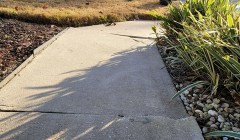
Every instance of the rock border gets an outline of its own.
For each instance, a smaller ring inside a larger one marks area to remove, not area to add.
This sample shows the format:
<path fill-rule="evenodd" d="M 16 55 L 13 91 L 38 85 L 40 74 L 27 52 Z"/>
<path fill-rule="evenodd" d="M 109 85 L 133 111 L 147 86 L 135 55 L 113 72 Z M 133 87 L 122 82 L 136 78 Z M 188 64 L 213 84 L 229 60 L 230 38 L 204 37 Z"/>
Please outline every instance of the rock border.
<path fill-rule="evenodd" d="M 206 86 L 202 85 L 197 86 L 192 88 L 179 95 L 186 110 L 187 114 L 195 118 L 198 124 L 202 131 L 203 135 L 210 132 L 215 131 L 229 131 L 240 132 L 240 106 L 234 102 L 229 101 L 222 96 L 213 96 L 206 90 Z M 189 85 L 189 81 L 183 79 L 179 80 L 179 77 L 183 78 L 189 74 L 185 69 L 182 71 L 178 71 L 180 68 L 173 68 L 176 67 L 170 64 L 174 64 L 174 60 L 170 58 L 166 59 L 170 56 L 175 56 L 175 50 L 167 50 L 167 46 L 163 43 L 164 44 L 157 44 L 158 49 L 160 54 L 171 77 L 177 91 L 179 91 L 188 85 Z M 232 139 L 227 137 L 221 137 L 217 138 L 206 138 L 206 140 L 219 140 L 223 138 L 225 140 Z M 177 74 L 175 78 L 176 71 L 180 73 L 184 71 L 187 72 L 179 75 Z"/>

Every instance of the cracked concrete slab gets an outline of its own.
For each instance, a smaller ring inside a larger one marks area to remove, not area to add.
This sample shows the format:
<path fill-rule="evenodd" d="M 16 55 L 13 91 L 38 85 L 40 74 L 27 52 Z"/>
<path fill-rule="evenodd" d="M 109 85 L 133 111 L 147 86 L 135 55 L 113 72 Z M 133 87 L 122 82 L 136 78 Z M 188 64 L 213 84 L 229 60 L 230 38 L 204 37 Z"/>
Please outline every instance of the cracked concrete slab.
<path fill-rule="evenodd" d="M 156 126 L 150 125 L 142 130 L 136 125 L 132 126 L 125 121 L 121 127 L 131 126 L 133 130 L 127 133 L 119 127 L 109 130 L 106 136 L 111 132 L 117 134 L 119 129 L 119 139 L 126 138 L 129 133 L 135 133 L 141 136 L 140 132 L 143 131 L 146 133 L 143 138 L 152 139 L 151 135 L 156 136 L 157 134 L 152 134 L 153 129 L 159 130 L 159 133 L 168 131 L 169 133 L 160 137 L 168 139 L 171 139 L 171 129 L 175 130 L 171 123 L 176 123 L 180 120 L 188 117 L 182 104 L 179 99 L 170 102 L 171 97 L 176 93 L 171 80 L 165 68 L 157 49 L 153 44 L 151 27 L 156 22 L 138 21 L 119 23 L 115 26 L 106 27 L 102 25 L 69 29 L 39 55 L 11 81 L 6 86 L 0 90 L 0 110 L 4 110 L 9 111 L 14 110 L 16 114 L 25 114 L 27 110 L 29 114 L 40 112 L 60 112 L 76 117 L 76 122 L 75 127 L 79 124 L 79 130 L 83 131 L 88 123 L 83 120 L 92 121 L 98 118 L 93 117 L 92 120 L 84 117 L 90 115 L 101 116 L 99 120 L 111 120 L 111 117 L 119 115 L 127 117 L 132 116 L 161 116 Z M 53 128 L 62 131 L 60 127 L 57 123 L 63 123 L 61 127 L 68 129 L 68 125 L 69 116 L 44 115 L 41 113 L 40 116 L 53 117 L 52 119 L 38 119 L 38 117 L 29 122 L 24 119 L 15 122 L 16 125 L 23 123 L 23 127 L 12 128 L 14 125 L 5 125 L 1 130 L 2 133 L 11 135 L 18 132 L 18 128 L 22 128 L 20 132 L 26 134 L 24 138 L 31 135 L 24 127 L 28 125 L 37 129 L 43 129 L 35 124 L 45 124 L 46 121 L 53 126 L 46 126 L 46 130 L 54 136 Z M 198 139 L 202 139 L 200 130 L 196 123 L 189 124 L 189 128 L 183 128 L 189 130 L 189 138 Z M 16 115 L 12 117 L 2 117 L 3 123 L 13 119 Z M 1 113 L 1 116 L 12 114 L 9 112 Z M 169 122 L 165 123 L 163 118 L 172 119 Z M 187 119 L 183 127 L 192 122 Z M 179 130 L 175 134 L 180 137 Z M 24 118 L 29 119 L 28 114 Z M 56 119 L 60 122 L 51 121 Z M 98 139 L 97 134 L 94 138 Z M 16 111 L 23 111 L 18 113 Z"/>
<path fill-rule="evenodd" d="M 124 117 L 97 115 L 71 115 L 53 114 L 31 113 L 0 113 L 0 120 L 7 119 L 4 121 L 0 121 L 0 133 L 2 132 L 0 139 L 32 139 L 36 140 L 47 139 L 70 139 L 77 140 L 75 139 L 87 140 L 91 139 L 108 140 L 116 139 L 117 140 L 125 140 L 129 139 L 134 140 L 177 140 L 181 139 L 188 140 L 198 140 L 202 138 L 201 134 L 198 129 L 191 129 L 196 127 L 197 125 L 195 120 L 190 117 L 176 120 L 159 116 L 160 117 L 152 116 L 136 116 Z"/>

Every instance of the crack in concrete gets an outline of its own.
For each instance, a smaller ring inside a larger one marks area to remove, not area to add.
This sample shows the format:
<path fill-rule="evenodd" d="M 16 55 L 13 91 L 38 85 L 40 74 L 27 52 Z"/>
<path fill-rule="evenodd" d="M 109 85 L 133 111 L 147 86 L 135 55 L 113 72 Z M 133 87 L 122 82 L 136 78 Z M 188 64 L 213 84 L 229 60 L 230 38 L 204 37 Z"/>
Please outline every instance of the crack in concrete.
<path fill-rule="evenodd" d="M 193 117 L 189 116 L 185 117 L 176 119 L 170 117 L 164 116 L 148 115 L 131 115 L 115 114 L 100 114 L 86 113 L 82 113 L 66 112 L 50 111 L 32 111 L 22 110 L 6 109 L 0 109 L 0 113 L 34 113 L 47 114 L 51 114 L 68 115 L 80 115 L 97 116 L 110 116 L 120 118 L 129 119 L 130 122 L 142 122 L 142 120 L 139 121 L 133 118 L 145 118 L 144 122 L 147 123 L 152 122 L 147 118 L 158 118 L 158 117 L 167 119 L 172 120 L 179 121 L 187 119 L 191 119 Z"/>
<path fill-rule="evenodd" d="M 159 69 L 162 70 L 166 68 L 166 66 L 163 66 L 163 67 Z"/>
<path fill-rule="evenodd" d="M 35 111 L 21 110 L 7 109 L 0 109 L 0 113 L 3 112 L 8 112 L 23 113 L 35 113 L 50 114 L 64 114 L 69 115 L 67 114 L 72 115 L 86 115 L 101 116 L 118 116 L 118 114 L 116 115 L 110 115 L 112 114 L 108 115 L 97 114 L 87 113 L 80 113 L 66 112 L 51 111 Z"/>
<path fill-rule="evenodd" d="M 129 35 L 125 35 L 119 34 L 111 33 L 109 34 L 120 36 L 132 38 L 142 39 L 146 39 L 155 40 L 157 38 L 149 37 L 145 37 L 137 36 Z"/>
<path fill-rule="evenodd" d="M 0 105 L 2 107 L 12 107 L 14 106 L 4 105 Z"/>

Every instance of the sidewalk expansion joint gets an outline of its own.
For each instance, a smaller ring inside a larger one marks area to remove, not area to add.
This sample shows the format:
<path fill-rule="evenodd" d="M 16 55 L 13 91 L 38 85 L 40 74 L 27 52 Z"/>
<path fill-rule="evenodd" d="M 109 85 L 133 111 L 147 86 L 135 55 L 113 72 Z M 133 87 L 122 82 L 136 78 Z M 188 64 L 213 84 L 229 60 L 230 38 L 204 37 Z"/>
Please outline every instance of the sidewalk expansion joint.
<path fill-rule="evenodd" d="M 35 113 L 50 114 L 61 114 L 65 115 L 63 114 L 70 115 L 87 115 L 102 116 L 119 116 L 117 115 L 103 115 L 99 114 L 85 113 L 80 113 L 66 112 L 51 111 L 33 111 L 21 110 L 7 109 L 0 109 L 0 113 L 3 112 L 10 112 L 15 113 L 13 112 L 18 113 Z"/>
<path fill-rule="evenodd" d="M 140 114 L 133 115 L 135 114 L 128 115 L 124 115 L 120 113 L 121 114 L 102 114 L 86 113 L 80 113 L 66 112 L 50 111 L 30 111 L 22 110 L 6 109 L 0 109 L 0 113 L 37 113 L 44 114 L 67 115 L 79 115 L 96 116 L 110 116 L 118 118 L 127 119 L 131 120 L 130 121 L 134 118 L 140 118 L 138 117 L 147 119 L 150 118 L 156 118 L 160 117 L 161 118 L 165 118 L 171 120 L 176 120 L 174 121 L 188 119 L 192 117 L 188 116 L 187 116 L 180 118 L 172 118 L 167 116 L 153 115 L 138 115 Z M 136 122 L 136 121 L 137 120 L 133 121 Z"/>

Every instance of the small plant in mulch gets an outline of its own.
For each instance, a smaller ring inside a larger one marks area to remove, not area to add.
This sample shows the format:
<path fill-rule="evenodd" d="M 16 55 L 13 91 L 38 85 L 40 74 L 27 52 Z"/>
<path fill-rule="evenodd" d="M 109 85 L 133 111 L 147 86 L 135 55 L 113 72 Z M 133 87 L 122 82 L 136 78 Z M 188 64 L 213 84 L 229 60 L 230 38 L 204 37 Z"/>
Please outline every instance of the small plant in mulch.
<path fill-rule="evenodd" d="M 159 16 L 155 14 L 153 16 L 163 21 L 161 26 L 165 28 L 165 35 L 160 37 L 156 27 L 152 28 L 158 38 L 159 48 L 168 69 L 175 82 L 178 92 L 173 98 L 180 96 L 189 115 L 195 116 L 202 130 L 206 137 L 217 136 L 224 136 L 224 140 L 228 137 L 239 138 L 240 126 L 240 36 L 240 13 L 235 10 L 237 6 L 236 4 L 231 4 L 227 1 L 221 0 L 187 0 L 178 7 L 174 6 L 170 6 L 170 12 L 165 16 Z"/>

